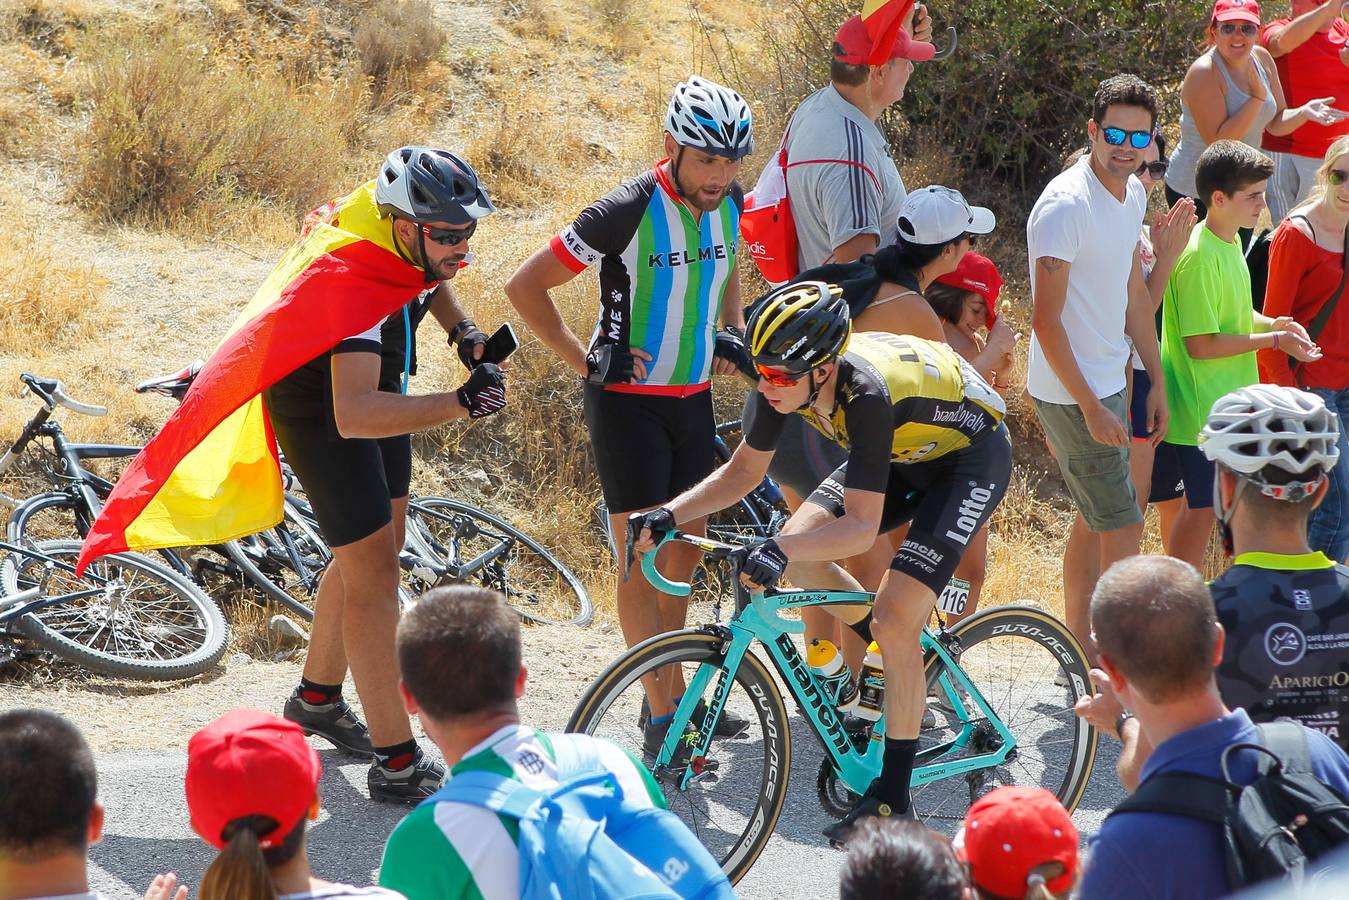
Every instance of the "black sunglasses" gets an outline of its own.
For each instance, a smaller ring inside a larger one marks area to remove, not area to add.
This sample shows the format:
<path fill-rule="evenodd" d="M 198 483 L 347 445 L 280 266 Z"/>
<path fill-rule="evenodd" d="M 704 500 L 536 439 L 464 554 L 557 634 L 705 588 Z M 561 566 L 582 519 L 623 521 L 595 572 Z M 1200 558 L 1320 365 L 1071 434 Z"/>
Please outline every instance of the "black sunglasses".
<path fill-rule="evenodd" d="M 1165 160 L 1159 160 L 1153 162 L 1141 164 L 1136 171 L 1136 175 L 1141 178 L 1146 171 L 1154 181 L 1164 177 L 1170 163 Z"/>
<path fill-rule="evenodd" d="M 434 243 L 444 246 L 455 246 L 469 239 L 475 232 L 477 223 L 474 221 L 464 228 L 460 229 L 436 228 L 426 225 L 421 225 L 420 229 L 423 235 Z"/>
<path fill-rule="evenodd" d="M 1231 36 L 1239 30 L 1243 36 L 1250 38 L 1256 36 L 1259 32 L 1259 26 L 1249 22 L 1245 22 L 1240 24 L 1233 22 L 1224 22 L 1219 24 L 1218 28 L 1218 32 L 1225 36 Z"/>

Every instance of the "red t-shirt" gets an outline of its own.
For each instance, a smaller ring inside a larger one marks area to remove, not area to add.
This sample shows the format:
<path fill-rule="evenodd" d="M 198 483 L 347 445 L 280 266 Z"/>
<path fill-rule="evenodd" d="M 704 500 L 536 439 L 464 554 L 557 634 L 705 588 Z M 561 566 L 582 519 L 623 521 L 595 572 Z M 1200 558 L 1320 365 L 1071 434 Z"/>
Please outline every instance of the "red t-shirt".
<path fill-rule="evenodd" d="M 1266 296 L 1263 313 L 1272 318 L 1288 315 L 1307 328 L 1340 283 L 1342 271 L 1342 251 L 1329 251 L 1316 244 L 1296 227 L 1291 220 L 1285 219 L 1279 226 L 1270 247 Z M 1307 365 L 1302 371 L 1303 386 L 1341 390 L 1349 387 L 1349 297 L 1342 296 L 1323 331 L 1315 340 L 1324 353 L 1322 359 Z M 1257 352 L 1261 381 L 1294 386 L 1289 366 L 1290 356 L 1267 347 Z"/>
<path fill-rule="evenodd" d="M 1318 33 L 1290 52 L 1274 59 L 1288 109 L 1294 109 L 1313 99 L 1335 97 L 1332 106 L 1349 111 L 1349 68 L 1338 58 L 1349 37 L 1349 26 L 1341 19 L 1336 19 L 1328 33 Z M 1330 126 L 1307 123 L 1300 126 L 1288 135 L 1276 136 L 1265 131 L 1262 142 L 1262 149 L 1321 159 L 1337 136 L 1349 133 L 1349 119 Z M 1289 24 L 1293 20 L 1285 18 L 1267 24 L 1262 33 L 1262 42 L 1267 48 L 1273 32 Z"/>

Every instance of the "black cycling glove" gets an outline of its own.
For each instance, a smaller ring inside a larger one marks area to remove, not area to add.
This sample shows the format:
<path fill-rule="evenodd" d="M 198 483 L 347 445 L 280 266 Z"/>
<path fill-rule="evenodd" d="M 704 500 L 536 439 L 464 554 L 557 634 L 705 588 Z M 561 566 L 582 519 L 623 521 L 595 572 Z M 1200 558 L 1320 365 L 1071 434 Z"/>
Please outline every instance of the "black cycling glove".
<path fill-rule="evenodd" d="M 768 539 L 752 549 L 741 568 L 741 574 L 751 582 L 766 590 L 774 587 L 782 576 L 788 564 L 788 559 L 779 547 L 775 539 Z"/>
<path fill-rule="evenodd" d="M 506 376 L 495 363 L 480 363 L 473 370 L 468 380 L 457 390 L 456 395 L 462 406 L 469 411 L 470 417 L 475 419 L 490 415 L 502 409 L 506 403 Z"/>
<path fill-rule="evenodd" d="M 714 356 L 731 361 L 741 372 L 751 377 L 757 377 L 751 360 L 744 344 L 744 334 L 742 330 L 734 326 L 725 326 L 715 335 Z"/>
<path fill-rule="evenodd" d="M 665 506 L 654 510 L 631 514 L 628 519 L 626 551 L 627 565 L 625 572 L 630 569 L 635 556 L 635 545 L 643 528 L 650 530 L 652 542 L 659 543 L 668 532 L 675 530 L 676 524 L 671 510 Z"/>
<path fill-rule="evenodd" d="M 594 347 L 587 356 L 586 360 L 588 372 L 587 379 L 590 383 L 603 385 L 628 383 L 632 380 L 634 372 L 634 357 L 628 347 L 616 344 L 602 344 Z"/>
<path fill-rule="evenodd" d="M 450 346 L 456 349 L 457 354 L 463 364 L 470 370 L 481 364 L 475 358 L 475 350 L 479 347 L 484 347 L 489 337 L 470 319 L 465 319 L 456 325 L 449 334 L 448 339 Z"/>

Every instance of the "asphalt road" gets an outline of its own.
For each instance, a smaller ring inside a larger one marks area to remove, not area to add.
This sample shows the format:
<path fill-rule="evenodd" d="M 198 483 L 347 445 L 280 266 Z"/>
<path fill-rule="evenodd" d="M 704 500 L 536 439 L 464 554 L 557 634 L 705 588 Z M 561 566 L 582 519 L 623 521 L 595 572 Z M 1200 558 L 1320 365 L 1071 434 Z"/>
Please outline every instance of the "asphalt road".
<path fill-rule="evenodd" d="M 121 752 L 97 754 L 101 798 L 107 809 L 106 837 L 90 851 L 93 863 L 92 886 L 113 900 L 140 897 L 151 878 L 161 871 L 176 871 L 184 883 L 195 887 L 215 852 L 192 834 L 183 798 L 184 754 Z M 831 820 L 821 810 L 815 795 L 815 776 L 821 750 L 802 728 L 797 726 L 790 794 L 776 833 L 755 866 L 737 888 L 741 896 L 752 898 L 824 898 L 836 895 L 841 853 L 826 846 L 819 830 Z M 317 875 L 330 880 L 369 884 L 377 872 L 384 840 L 406 810 L 368 801 L 365 786 L 366 764 L 350 761 L 316 740 L 325 770 L 321 787 L 323 812 L 309 832 L 310 857 Z M 1103 738 L 1090 786 L 1074 818 L 1084 838 L 1098 828 L 1105 814 L 1123 795 L 1113 773 L 1118 744 Z"/>

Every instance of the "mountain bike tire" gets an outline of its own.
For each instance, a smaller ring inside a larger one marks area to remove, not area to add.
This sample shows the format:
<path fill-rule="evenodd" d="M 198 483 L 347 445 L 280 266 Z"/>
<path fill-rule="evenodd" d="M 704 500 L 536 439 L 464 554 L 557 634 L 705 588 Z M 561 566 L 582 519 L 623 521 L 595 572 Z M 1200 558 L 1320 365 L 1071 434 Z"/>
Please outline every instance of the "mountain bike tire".
<path fill-rule="evenodd" d="M 1016 756 L 997 767 L 912 787 L 911 794 L 917 818 L 937 827 L 936 820 L 959 821 L 976 798 L 1005 783 L 1046 788 L 1071 812 L 1079 804 L 1090 780 L 1097 749 L 1097 732 L 1072 711 L 1077 698 L 1091 694 L 1091 682 L 1085 653 L 1067 628 L 1049 613 L 1031 606 L 1014 605 L 987 608 L 962 621 L 952 632 L 960 648 L 959 665 L 1017 740 Z M 996 748 L 997 737 L 975 718 L 960 717 L 939 679 L 948 666 L 933 652 L 925 660 L 931 718 L 920 735 L 919 751 L 951 736 L 963 726 L 973 725 L 976 750 Z"/>
<path fill-rule="evenodd" d="M 588 625 L 594 617 L 593 603 L 583 583 L 545 547 L 503 519 L 469 504 L 443 497 L 415 497 L 408 505 L 408 529 L 417 533 L 411 545 L 422 545 L 434 555 L 430 562 L 438 568 L 464 566 L 485 555 L 497 555 L 476 571 L 465 573 L 461 580 L 500 591 L 523 619 L 542 624 Z"/>
<path fill-rule="evenodd" d="M 657 777 L 670 807 L 710 851 L 734 884 L 754 865 L 774 831 L 786 798 L 790 775 L 791 749 L 788 714 L 783 697 L 767 667 L 754 653 L 746 653 L 737 669 L 726 707 L 749 719 L 750 726 L 742 737 L 713 740 L 708 758 L 717 762 L 715 778 L 696 780 L 681 792 L 678 785 L 682 771 L 673 769 Z M 684 671 L 686 685 L 699 666 L 707 665 L 716 668 L 703 698 L 709 698 L 725 670 L 725 632 L 703 630 L 687 630 L 660 635 L 636 645 L 613 662 L 584 692 L 566 730 L 594 735 L 614 741 L 650 766 L 655 760 L 643 751 L 643 733 L 639 723 L 644 692 L 640 678 L 676 665 Z"/>
<path fill-rule="evenodd" d="M 96 596 L 56 603 L 19 617 L 13 627 L 56 655 L 102 674 L 148 681 L 180 680 L 208 671 L 224 655 L 229 630 L 217 605 L 189 580 L 148 557 L 133 553 L 110 554 L 93 561 L 82 578 L 76 578 L 71 569 L 82 547 L 81 541 L 55 540 L 40 543 L 33 549 L 66 565 L 53 567 L 47 576 L 47 595 L 112 586 L 112 599 L 103 590 Z M 32 587 L 44 577 L 45 559 L 12 552 L 0 562 L 0 583 L 8 595 Z"/>

